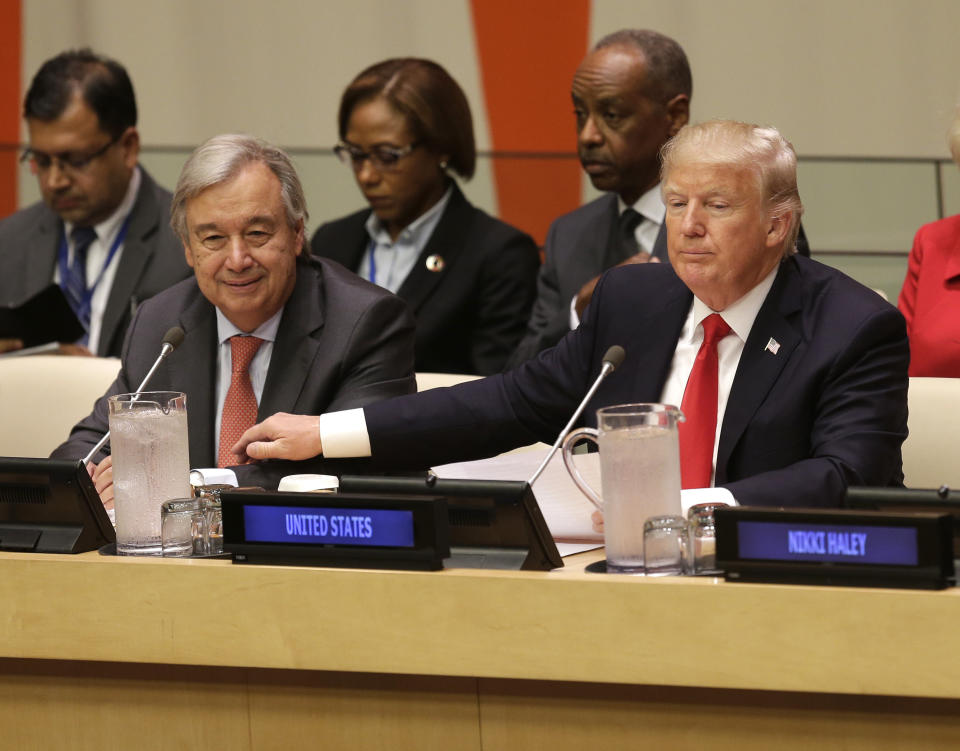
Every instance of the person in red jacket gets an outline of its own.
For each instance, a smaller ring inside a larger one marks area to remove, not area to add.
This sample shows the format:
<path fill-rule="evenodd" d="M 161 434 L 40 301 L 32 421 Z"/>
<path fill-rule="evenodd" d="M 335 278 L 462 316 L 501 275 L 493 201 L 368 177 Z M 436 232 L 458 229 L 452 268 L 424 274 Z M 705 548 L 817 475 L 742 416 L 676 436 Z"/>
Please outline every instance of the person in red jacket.
<path fill-rule="evenodd" d="M 960 214 L 924 225 L 917 231 L 909 258 L 907 274 L 898 300 L 898 307 L 906 319 L 911 353 L 909 376 L 960 377 Z M 949 131 L 949 143 L 954 161 L 960 166 L 960 107 Z"/>

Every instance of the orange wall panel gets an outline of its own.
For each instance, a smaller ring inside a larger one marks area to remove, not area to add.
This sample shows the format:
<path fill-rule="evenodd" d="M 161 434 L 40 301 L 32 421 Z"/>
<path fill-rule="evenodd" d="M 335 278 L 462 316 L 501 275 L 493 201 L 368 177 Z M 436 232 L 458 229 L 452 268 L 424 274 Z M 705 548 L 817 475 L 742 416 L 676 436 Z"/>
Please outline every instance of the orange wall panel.
<path fill-rule="evenodd" d="M 589 34 L 590 0 L 470 0 L 488 119 L 495 156 L 494 175 L 500 218 L 532 234 L 542 245 L 550 220 L 579 206 L 581 199 L 581 171 L 576 158 L 555 158 L 558 152 L 571 154 L 575 151 L 576 139 L 569 92 L 573 73 L 586 51 Z M 516 157 L 502 152 L 521 152 Z M 542 153 L 548 158 L 533 158 Z"/>
<path fill-rule="evenodd" d="M 15 211 L 17 204 L 17 147 L 20 130 L 22 9 L 20 0 L 0 0 L 0 82 L 0 218 Z"/>

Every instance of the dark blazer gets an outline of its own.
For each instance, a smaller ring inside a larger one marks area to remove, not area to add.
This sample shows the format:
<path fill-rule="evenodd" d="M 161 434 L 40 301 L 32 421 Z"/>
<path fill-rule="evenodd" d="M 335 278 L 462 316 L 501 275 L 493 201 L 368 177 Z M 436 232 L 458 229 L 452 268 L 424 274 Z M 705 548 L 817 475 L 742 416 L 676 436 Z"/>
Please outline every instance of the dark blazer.
<path fill-rule="evenodd" d="M 608 193 L 557 219 L 549 227 L 545 248 L 545 259 L 537 278 L 537 295 L 524 336 L 508 360 L 508 367 L 516 367 L 541 351 L 556 344 L 570 329 L 570 304 L 583 285 L 620 261 L 618 229 L 619 208 L 616 194 Z M 669 263 L 666 238 L 666 227 L 663 223 L 654 244 L 652 255 L 664 263 Z M 810 250 L 801 225 L 797 242 L 798 253 L 809 258 Z"/>
<path fill-rule="evenodd" d="M 328 410 L 357 408 L 376 400 L 416 391 L 413 366 L 413 322 L 403 302 L 393 295 L 364 281 L 335 263 L 325 260 L 298 261 L 296 286 L 283 311 L 258 412 L 258 422 L 279 411 L 312 415 Z M 162 364 L 149 384 L 150 390 L 175 390 L 187 393 L 191 467 L 216 467 L 215 433 L 217 354 L 217 327 L 214 307 L 202 294 L 192 278 L 178 284 L 143 304 L 136 314 L 123 349 L 121 370 L 116 380 L 94 406 L 92 413 L 74 427 L 68 440 L 54 451 L 52 457 L 74 459 L 83 457 L 108 428 L 107 396 L 134 391 L 158 355 L 163 336 L 170 327 L 180 325 L 186 333 L 182 344 Z"/>
<path fill-rule="evenodd" d="M 97 353 L 102 356 L 119 356 L 126 331 L 139 303 L 193 274 L 185 260 L 183 247 L 169 226 L 171 194 L 157 185 L 141 166 L 141 182 L 133 208 L 123 250 L 104 313 Z M 12 304 L 21 302 L 52 283 L 63 226 L 61 219 L 41 201 L 0 221 L 0 303 Z"/>
<path fill-rule="evenodd" d="M 418 371 L 488 374 L 500 371 L 522 335 L 535 295 L 539 255 L 536 245 L 529 236 L 473 207 L 454 182 L 452 195 L 435 229 L 412 270 L 396 293 L 409 304 L 416 320 L 416 367 Z M 368 209 L 320 226 L 311 240 L 312 253 L 338 261 L 351 270 L 357 271 L 370 240 L 364 224 L 372 212 Z M 445 261 L 444 269 L 438 272 L 428 270 L 425 262 L 430 255 L 440 255 Z"/>
<path fill-rule="evenodd" d="M 717 460 L 716 485 L 728 487 L 741 504 L 815 506 L 840 504 L 848 485 L 901 485 L 901 444 L 906 436 L 908 347 L 903 316 L 879 296 L 834 269 L 794 255 L 783 262 L 749 335 L 734 379 L 722 425 Z M 385 466 L 424 466 L 487 456 L 536 441 L 552 443 L 599 372 L 602 356 L 615 343 L 626 348 L 626 361 L 602 385 L 585 410 L 583 423 L 595 425 L 595 409 L 612 404 L 659 401 L 693 296 L 668 265 L 645 264 L 615 268 L 603 276 L 579 328 L 529 362 L 502 375 L 364 407 L 374 461 Z M 775 354 L 766 348 L 771 338 L 780 344 Z"/>

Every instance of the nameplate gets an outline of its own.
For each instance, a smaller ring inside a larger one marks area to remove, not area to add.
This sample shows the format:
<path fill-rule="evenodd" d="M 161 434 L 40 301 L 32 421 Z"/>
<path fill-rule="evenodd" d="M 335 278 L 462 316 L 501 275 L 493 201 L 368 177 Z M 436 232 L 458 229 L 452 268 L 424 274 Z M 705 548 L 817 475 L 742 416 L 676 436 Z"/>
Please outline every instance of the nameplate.
<path fill-rule="evenodd" d="M 952 518 L 949 514 L 872 512 L 841 510 L 789 510 L 740 507 L 716 511 L 717 563 L 730 581 L 752 581 L 922 588 L 943 588 L 950 584 L 954 576 Z"/>
<path fill-rule="evenodd" d="M 440 569 L 449 553 L 447 507 L 445 499 L 410 496 L 398 497 L 364 494 L 292 493 L 251 493 L 234 491 L 221 493 L 225 549 L 236 563 L 305 565 L 366 568 Z"/>

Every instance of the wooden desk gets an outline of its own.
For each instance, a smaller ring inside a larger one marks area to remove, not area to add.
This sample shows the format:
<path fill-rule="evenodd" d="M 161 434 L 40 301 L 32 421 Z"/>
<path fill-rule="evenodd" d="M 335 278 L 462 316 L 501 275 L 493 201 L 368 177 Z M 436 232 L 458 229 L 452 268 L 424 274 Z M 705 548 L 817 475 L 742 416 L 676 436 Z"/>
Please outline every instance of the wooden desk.
<path fill-rule="evenodd" d="M 960 591 L 933 592 L 731 584 L 711 579 L 649 579 L 585 573 L 596 553 L 569 559 L 566 569 L 547 573 L 456 570 L 430 573 L 235 566 L 225 562 L 0 553 L 0 747 L 22 749 L 93 748 L 368 749 L 671 749 L 903 749 L 960 747 Z"/>

